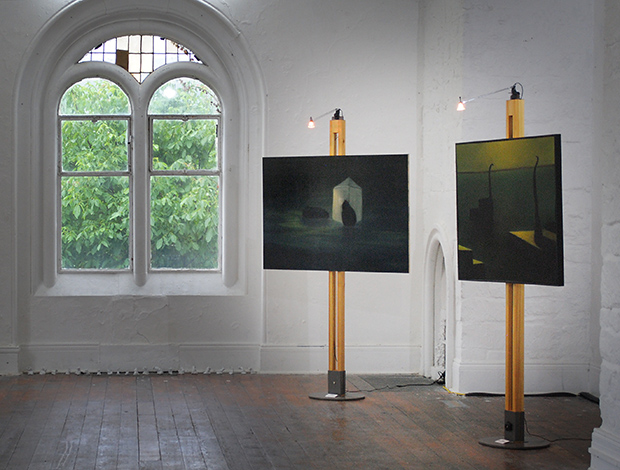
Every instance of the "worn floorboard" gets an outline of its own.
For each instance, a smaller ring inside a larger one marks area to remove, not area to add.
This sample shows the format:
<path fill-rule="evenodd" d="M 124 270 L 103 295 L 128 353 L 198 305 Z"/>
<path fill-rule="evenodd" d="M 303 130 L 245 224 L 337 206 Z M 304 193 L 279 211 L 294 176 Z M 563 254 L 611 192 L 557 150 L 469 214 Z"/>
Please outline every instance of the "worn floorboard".
<path fill-rule="evenodd" d="M 410 387 L 379 387 L 369 377 L 350 376 L 348 382 L 350 390 L 362 390 L 366 399 L 352 402 L 337 402 L 309 399 L 308 394 L 327 390 L 325 375 L 197 374 L 104 375 L 46 374 L 0 377 L 0 468 L 17 470 L 162 469 L 258 470 L 267 469 L 444 469 L 472 470 L 587 469 L 590 461 L 588 450 L 593 428 L 600 425 L 600 413 L 597 404 L 577 396 L 525 397 L 527 431 L 552 442 L 547 449 L 522 451 L 489 448 L 479 445 L 478 439 L 502 435 L 504 398 L 497 396 L 463 396 L 452 394 L 439 385 L 426 385 L 424 380 L 413 381 Z"/>

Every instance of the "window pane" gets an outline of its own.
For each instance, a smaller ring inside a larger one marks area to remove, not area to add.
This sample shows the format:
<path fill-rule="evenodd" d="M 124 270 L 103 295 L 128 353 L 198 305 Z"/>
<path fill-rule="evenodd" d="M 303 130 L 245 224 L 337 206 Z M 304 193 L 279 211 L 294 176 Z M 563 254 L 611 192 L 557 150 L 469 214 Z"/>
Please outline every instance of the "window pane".
<path fill-rule="evenodd" d="M 61 183 L 61 198 L 62 202 L 61 219 L 62 226 L 61 243 L 61 265 L 63 269 L 128 269 L 129 263 L 129 177 L 64 177 Z"/>
<path fill-rule="evenodd" d="M 153 44 L 153 48 L 155 53 L 165 53 L 166 49 L 166 44 L 167 40 L 164 38 L 160 37 L 154 39 Z"/>
<path fill-rule="evenodd" d="M 141 56 L 140 54 L 132 53 L 130 53 L 128 57 L 128 71 L 132 74 L 136 74 L 140 72 Z"/>
<path fill-rule="evenodd" d="M 209 115 L 220 114 L 220 108 L 219 101 L 211 89 L 200 81 L 195 79 L 185 78 L 179 78 L 170 81 L 161 86 L 154 94 L 149 105 L 149 114 L 175 114 L 179 115 L 192 114 L 198 114 Z"/>
<path fill-rule="evenodd" d="M 119 50 L 123 50 L 128 51 L 129 49 L 129 36 L 124 36 L 116 38 L 116 48 Z"/>
<path fill-rule="evenodd" d="M 153 67 L 155 70 L 160 67 L 164 65 L 165 65 L 165 55 L 163 54 L 154 54 L 154 62 Z"/>
<path fill-rule="evenodd" d="M 154 70 L 162 65 L 179 62 L 193 62 L 202 63 L 200 59 L 187 47 L 160 36 L 144 35 L 131 35 L 111 39 L 89 51 L 79 62 L 98 61 L 103 61 L 116 64 L 131 73 L 140 83 Z M 160 57 L 153 62 L 153 52 Z M 145 60 L 147 53 L 151 56 Z M 150 64 L 146 69 L 144 63 Z"/>
<path fill-rule="evenodd" d="M 128 115 L 130 111 L 129 101 L 127 95 L 114 83 L 104 79 L 96 78 L 89 78 L 76 83 L 67 90 L 61 99 L 60 110 L 60 115 Z"/>
<path fill-rule="evenodd" d="M 143 53 L 141 56 L 141 61 L 140 72 L 145 73 L 149 73 L 153 71 L 154 70 L 153 65 L 154 61 L 153 54 L 147 54 Z"/>
<path fill-rule="evenodd" d="M 137 35 L 133 35 L 129 37 L 129 52 L 131 53 L 135 53 L 139 54 L 141 51 L 141 45 L 142 41 L 141 36 Z"/>
<path fill-rule="evenodd" d="M 216 130 L 217 124 L 215 120 L 162 120 L 158 119 L 153 121 L 153 170 L 180 170 L 217 169 L 217 139 Z"/>
<path fill-rule="evenodd" d="M 109 120 L 103 119 L 94 122 L 90 120 L 66 120 L 62 122 L 61 130 L 62 150 L 62 170 L 67 171 L 125 171 L 128 167 L 128 149 L 127 140 L 128 120 Z"/>
<path fill-rule="evenodd" d="M 110 39 L 103 44 L 102 49 L 103 47 L 103 52 L 107 54 L 114 53 L 116 52 L 116 40 L 114 39 Z"/>
<path fill-rule="evenodd" d="M 151 267 L 159 268 L 217 269 L 219 265 L 219 192 L 218 177 L 210 176 L 161 176 L 151 178 Z"/>

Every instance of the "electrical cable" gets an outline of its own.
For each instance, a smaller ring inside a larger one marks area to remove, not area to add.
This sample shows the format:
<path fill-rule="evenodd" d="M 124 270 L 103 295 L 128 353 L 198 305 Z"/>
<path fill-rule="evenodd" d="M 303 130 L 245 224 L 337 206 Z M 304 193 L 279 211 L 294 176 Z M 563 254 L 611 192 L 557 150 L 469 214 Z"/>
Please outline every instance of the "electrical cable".
<path fill-rule="evenodd" d="M 443 377 L 441 373 L 439 378 L 431 382 L 423 383 L 416 382 L 414 383 L 410 383 L 391 385 L 386 385 L 382 387 L 377 387 L 370 389 L 363 389 L 355 390 L 355 392 L 364 392 L 369 393 L 377 391 L 398 389 L 399 388 L 404 388 L 420 386 L 430 386 L 443 383 Z"/>
<path fill-rule="evenodd" d="M 528 397 L 552 397 L 550 398 L 559 397 L 577 397 L 577 395 L 573 393 L 567 392 L 548 392 L 550 393 L 526 394 L 523 396 Z M 503 393 L 481 392 L 469 392 L 464 394 L 465 396 L 470 397 L 502 397 L 506 395 Z"/>
<path fill-rule="evenodd" d="M 552 392 L 554 393 L 532 394 L 524 395 L 528 397 L 580 397 L 592 402 L 598 403 L 598 399 L 594 396 L 586 392 L 581 392 L 579 395 L 567 392 Z M 524 418 L 525 429 L 528 435 L 542 439 L 551 443 L 568 440 L 588 441 L 592 438 L 570 437 L 566 437 L 553 439 L 549 439 L 543 436 L 535 434 L 529 431 L 527 420 Z M 503 397 L 505 394 L 499 394 L 475 392 L 465 394 L 466 397 Z"/>
<path fill-rule="evenodd" d="M 418 386 L 431 386 L 445 383 L 445 372 L 440 372 L 438 378 L 432 382 L 424 383 L 411 383 L 392 385 L 388 385 L 365 390 L 355 390 L 358 392 L 362 392 L 369 393 L 377 391 L 388 390 Z M 528 435 L 539 438 L 551 443 L 562 441 L 568 441 L 572 440 L 581 441 L 591 441 L 591 438 L 573 437 L 564 437 L 553 439 L 549 439 L 543 436 L 530 432 L 527 421 L 524 416 L 525 429 Z M 531 395 L 525 395 L 531 397 L 567 397 L 565 396 L 575 397 L 579 396 L 590 401 L 595 401 L 585 395 L 590 395 L 583 392 L 578 395 L 566 392 L 557 392 L 559 393 L 554 393 Z M 475 392 L 464 394 L 451 391 L 444 386 L 443 388 L 449 393 L 461 396 L 470 397 L 482 397 L 486 396 L 491 397 L 500 397 L 505 395 L 503 394 L 496 394 Z"/>
<path fill-rule="evenodd" d="M 560 441 L 567 441 L 571 440 L 584 441 L 591 441 L 591 438 L 571 437 L 565 437 L 553 439 L 549 439 L 540 435 L 532 433 L 529 430 L 527 420 L 524 418 L 525 429 L 528 435 L 542 439 L 548 442 L 552 443 Z"/>

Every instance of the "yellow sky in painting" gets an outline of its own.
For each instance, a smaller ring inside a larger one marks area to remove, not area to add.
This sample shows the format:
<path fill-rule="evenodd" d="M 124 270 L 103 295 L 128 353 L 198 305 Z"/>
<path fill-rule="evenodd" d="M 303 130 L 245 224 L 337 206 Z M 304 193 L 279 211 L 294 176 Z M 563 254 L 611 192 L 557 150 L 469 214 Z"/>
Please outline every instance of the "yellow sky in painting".
<path fill-rule="evenodd" d="M 508 170 L 534 166 L 536 162 L 536 156 L 540 157 L 539 166 L 554 165 L 555 161 L 555 135 L 481 142 L 461 143 L 457 144 L 457 173 L 480 172 L 486 172 L 492 163 L 494 171 Z"/>

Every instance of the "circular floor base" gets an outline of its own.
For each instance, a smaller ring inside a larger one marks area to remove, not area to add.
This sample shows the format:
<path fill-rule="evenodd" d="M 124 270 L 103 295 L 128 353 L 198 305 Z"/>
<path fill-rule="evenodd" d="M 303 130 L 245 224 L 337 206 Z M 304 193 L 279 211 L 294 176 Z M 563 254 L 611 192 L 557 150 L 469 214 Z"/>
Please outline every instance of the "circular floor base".
<path fill-rule="evenodd" d="M 478 442 L 482 445 L 497 448 L 501 448 L 515 450 L 531 450 L 545 448 L 550 446 L 550 442 L 539 438 L 529 436 L 523 441 L 511 441 L 507 440 L 502 437 L 497 437 L 483 438 Z"/>
<path fill-rule="evenodd" d="M 347 392 L 343 395 L 341 395 L 326 393 L 318 393 L 310 394 L 309 398 L 318 400 L 339 401 L 352 401 L 364 399 L 365 397 L 363 394 L 355 392 Z"/>

